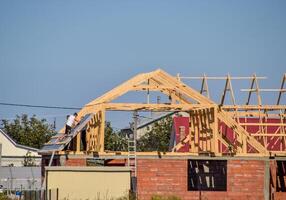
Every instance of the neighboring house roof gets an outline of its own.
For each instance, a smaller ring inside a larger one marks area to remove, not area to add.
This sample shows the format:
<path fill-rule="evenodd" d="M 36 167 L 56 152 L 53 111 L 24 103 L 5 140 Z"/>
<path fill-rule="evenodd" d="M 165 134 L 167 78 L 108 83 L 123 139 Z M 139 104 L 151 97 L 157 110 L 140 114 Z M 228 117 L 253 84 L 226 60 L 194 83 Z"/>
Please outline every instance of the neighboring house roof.
<path fill-rule="evenodd" d="M 38 151 L 38 149 L 31 147 L 19 144 L 14 141 L 3 129 L 0 129 L 0 134 L 4 135 L 15 147 L 24 149 L 29 151 L 36 152 Z"/>
<path fill-rule="evenodd" d="M 154 123 L 163 119 L 176 113 L 178 112 L 176 111 L 172 112 L 162 112 L 158 115 L 154 116 L 151 118 L 145 118 L 145 120 L 140 122 L 139 123 L 137 127 L 137 130 L 143 129 L 148 126 L 153 124 Z M 133 133 L 133 131 L 131 127 L 128 127 L 121 129 L 121 133 L 122 132 L 128 135 Z"/>
<path fill-rule="evenodd" d="M 161 120 L 162 119 L 172 115 L 176 113 L 178 111 L 173 111 L 175 112 L 169 112 L 159 113 L 161 114 L 156 116 L 156 117 L 146 120 L 142 123 L 138 125 L 137 129 L 140 129 L 145 127 L 156 122 Z"/>

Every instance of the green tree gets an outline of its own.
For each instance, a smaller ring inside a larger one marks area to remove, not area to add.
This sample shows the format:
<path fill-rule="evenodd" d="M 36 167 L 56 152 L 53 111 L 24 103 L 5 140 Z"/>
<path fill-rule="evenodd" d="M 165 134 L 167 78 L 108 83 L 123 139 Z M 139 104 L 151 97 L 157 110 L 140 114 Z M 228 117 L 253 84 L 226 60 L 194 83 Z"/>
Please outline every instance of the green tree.
<path fill-rule="evenodd" d="M 36 166 L 35 159 L 35 157 L 31 155 L 31 153 L 32 152 L 28 151 L 25 156 L 24 159 L 23 163 L 22 161 L 23 166 L 27 167 Z"/>
<path fill-rule="evenodd" d="M 170 138 L 172 127 L 172 117 L 169 116 L 159 121 L 155 122 L 152 126 L 137 142 L 137 147 L 138 151 L 159 151 L 164 152 L 168 151 L 169 147 Z"/>
<path fill-rule="evenodd" d="M 112 127 L 110 122 L 106 122 L 105 127 L 105 143 L 104 141 L 105 146 L 105 150 L 120 151 L 127 151 L 127 138 L 119 132 L 114 131 Z"/>
<path fill-rule="evenodd" d="M 3 193 L 0 193 L 0 200 L 9 200 L 8 196 Z"/>
<path fill-rule="evenodd" d="M 53 136 L 55 133 L 54 129 L 52 125 L 47 123 L 46 119 L 37 119 L 35 115 L 29 118 L 28 115 L 24 114 L 20 116 L 18 115 L 15 117 L 17 118 L 12 121 L 6 120 L 2 120 L 2 124 L 4 128 L 4 129 L 10 137 L 14 139 L 17 143 L 28 146 L 36 148 L 41 148 L 43 144 L 50 140 L 51 136 Z"/>

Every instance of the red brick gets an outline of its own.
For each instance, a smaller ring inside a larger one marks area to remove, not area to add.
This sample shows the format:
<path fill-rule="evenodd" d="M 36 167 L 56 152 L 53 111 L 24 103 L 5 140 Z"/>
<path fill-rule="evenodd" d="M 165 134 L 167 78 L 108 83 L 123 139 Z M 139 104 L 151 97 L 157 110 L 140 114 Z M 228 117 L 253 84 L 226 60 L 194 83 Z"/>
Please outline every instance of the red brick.
<path fill-rule="evenodd" d="M 231 200 L 254 199 L 263 199 L 264 177 L 264 161 L 231 160 L 228 161 L 227 166 L 227 191 L 219 192 L 221 191 L 203 191 L 200 193 L 196 191 L 187 191 L 187 160 L 178 160 L 172 159 L 168 160 L 156 159 L 138 159 L 137 168 L 138 166 L 138 175 L 137 179 L 138 183 L 138 196 L 140 200 L 151 199 L 151 196 L 155 194 L 166 195 L 175 195 L 184 200 L 205 199 Z"/>

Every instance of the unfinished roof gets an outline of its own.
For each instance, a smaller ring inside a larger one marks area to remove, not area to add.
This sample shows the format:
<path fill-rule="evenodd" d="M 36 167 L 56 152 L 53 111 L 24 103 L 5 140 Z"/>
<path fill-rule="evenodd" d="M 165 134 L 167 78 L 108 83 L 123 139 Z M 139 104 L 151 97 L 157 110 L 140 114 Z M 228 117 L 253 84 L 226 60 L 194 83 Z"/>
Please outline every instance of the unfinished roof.
<path fill-rule="evenodd" d="M 43 153 L 55 151 L 60 151 L 64 149 L 78 133 L 84 129 L 91 118 L 92 118 L 93 114 L 88 114 L 84 116 L 76 126 L 72 129 L 70 134 L 68 135 L 64 135 L 60 133 L 52 137 L 50 141 L 47 144 L 46 142 L 40 151 L 39 149 L 39 153 Z"/>
<path fill-rule="evenodd" d="M 209 152 L 219 156 L 223 153 L 218 145 L 223 145 L 228 148 L 231 148 L 235 154 L 240 155 L 252 154 L 266 156 L 272 153 L 278 152 L 270 152 L 267 148 L 267 144 L 263 143 L 256 137 L 247 131 L 247 124 L 242 124 L 237 120 L 238 114 L 250 112 L 255 112 L 259 117 L 261 110 L 279 110 L 285 112 L 286 105 L 241 105 L 223 106 L 223 99 L 221 104 L 216 103 L 206 96 L 202 95 L 203 90 L 200 92 L 192 88 L 180 81 L 180 80 L 159 69 L 152 72 L 140 74 L 121 84 L 108 92 L 85 105 L 78 114 L 82 117 L 88 114 L 94 114 L 87 124 L 87 147 L 86 152 L 93 152 L 104 153 L 104 135 L 105 111 L 110 110 L 133 111 L 133 110 L 172 111 L 185 111 L 190 113 L 190 134 L 174 147 L 173 152 L 177 151 L 184 143 L 189 143 L 190 147 L 190 153 L 197 154 L 201 152 Z M 161 103 L 154 104 L 150 103 L 112 103 L 112 101 L 125 94 L 130 91 L 152 91 L 161 92 L 169 97 L 170 102 L 165 104 Z M 235 135 L 236 143 L 234 144 L 226 138 L 220 129 L 220 124 L 224 124 L 227 127 L 231 128 Z M 281 119 L 280 123 L 275 125 L 281 127 L 277 133 L 285 139 L 285 114 L 275 116 Z M 272 125 L 266 124 L 261 121 L 257 125 L 263 128 L 256 134 L 264 134 L 263 127 Z M 224 91 L 230 90 L 231 86 L 231 82 L 228 77 Z M 283 148 L 277 153 L 286 154 L 285 148 Z M 78 148 L 75 153 L 81 151 Z M 251 146 L 252 152 L 248 151 Z M 255 89 L 251 88 L 251 91 Z"/>

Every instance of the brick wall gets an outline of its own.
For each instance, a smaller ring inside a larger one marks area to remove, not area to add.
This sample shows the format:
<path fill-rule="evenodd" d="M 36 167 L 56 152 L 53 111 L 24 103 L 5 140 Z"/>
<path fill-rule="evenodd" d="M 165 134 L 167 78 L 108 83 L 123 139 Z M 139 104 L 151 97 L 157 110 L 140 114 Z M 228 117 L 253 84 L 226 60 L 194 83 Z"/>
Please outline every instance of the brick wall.
<path fill-rule="evenodd" d="M 188 177 L 187 172 L 188 160 L 162 159 L 138 159 L 137 169 L 138 169 L 137 179 L 138 183 L 138 196 L 140 200 L 151 199 L 151 195 L 164 195 L 168 196 L 175 195 L 183 199 L 200 199 L 204 200 L 211 199 L 238 200 L 251 199 L 255 199 L 259 200 L 264 199 L 264 173 L 265 161 L 237 160 L 231 160 L 227 161 L 227 191 L 187 191 L 187 185 Z"/>
<path fill-rule="evenodd" d="M 65 166 L 86 166 L 86 159 L 84 158 L 69 158 L 65 160 Z"/>
<path fill-rule="evenodd" d="M 227 189 L 226 196 L 232 199 L 264 199 L 264 181 L 265 161 L 242 160 L 229 160 L 227 166 L 227 181 L 228 181 L 227 185 Z"/>
<path fill-rule="evenodd" d="M 271 176 L 270 184 L 270 188 L 271 198 L 275 200 L 285 200 L 286 198 L 286 175 L 286 161 L 278 161 L 278 163 L 275 161 L 270 161 L 270 178 Z M 282 167 L 281 165 L 282 163 Z M 279 164 L 279 168 L 278 166 Z M 285 192 L 282 192 L 283 191 Z"/>
<path fill-rule="evenodd" d="M 186 193 L 187 187 L 187 160 L 168 160 L 148 159 L 144 160 L 142 159 L 138 159 L 137 164 L 137 180 L 138 198 L 141 200 L 146 199 L 150 199 L 153 194 L 168 195 L 176 194 L 178 196 L 182 196 Z"/>

